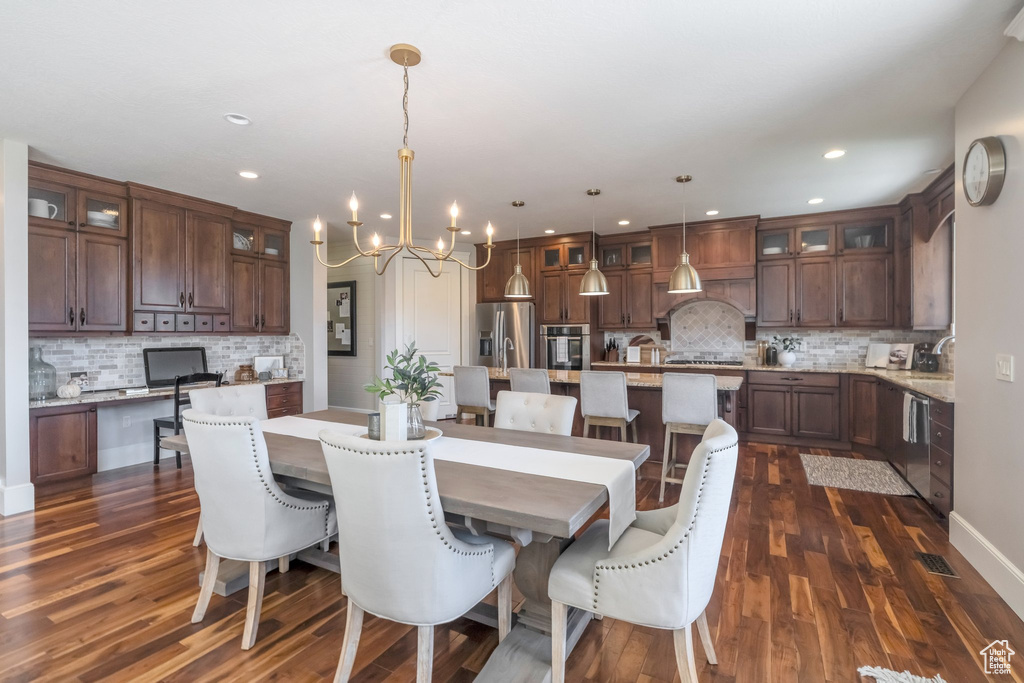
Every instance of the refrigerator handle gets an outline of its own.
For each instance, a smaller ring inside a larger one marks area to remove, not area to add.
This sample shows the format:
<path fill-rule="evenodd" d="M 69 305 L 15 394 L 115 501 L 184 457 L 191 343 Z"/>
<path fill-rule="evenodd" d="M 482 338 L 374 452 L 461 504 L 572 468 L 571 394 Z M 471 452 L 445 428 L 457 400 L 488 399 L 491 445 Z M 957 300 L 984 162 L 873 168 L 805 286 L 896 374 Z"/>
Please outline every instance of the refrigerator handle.
<path fill-rule="evenodd" d="M 496 307 L 494 322 L 495 345 L 494 362 L 494 367 L 500 368 L 502 364 L 502 357 L 504 353 L 504 312 L 500 307 Z"/>

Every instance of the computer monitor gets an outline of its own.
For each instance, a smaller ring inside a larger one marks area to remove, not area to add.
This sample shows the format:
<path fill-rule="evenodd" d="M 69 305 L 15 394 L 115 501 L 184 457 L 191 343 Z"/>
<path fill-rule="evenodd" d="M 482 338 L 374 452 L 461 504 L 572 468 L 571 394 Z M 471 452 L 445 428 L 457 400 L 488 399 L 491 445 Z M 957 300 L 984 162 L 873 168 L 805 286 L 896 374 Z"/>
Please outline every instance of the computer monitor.
<path fill-rule="evenodd" d="M 178 347 L 176 348 L 147 348 L 143 350 L 147 387 L 156 387 L 173 386 L 177 377 L 203 372 L 208 372 L 206 353 L 204 347 Z"/>

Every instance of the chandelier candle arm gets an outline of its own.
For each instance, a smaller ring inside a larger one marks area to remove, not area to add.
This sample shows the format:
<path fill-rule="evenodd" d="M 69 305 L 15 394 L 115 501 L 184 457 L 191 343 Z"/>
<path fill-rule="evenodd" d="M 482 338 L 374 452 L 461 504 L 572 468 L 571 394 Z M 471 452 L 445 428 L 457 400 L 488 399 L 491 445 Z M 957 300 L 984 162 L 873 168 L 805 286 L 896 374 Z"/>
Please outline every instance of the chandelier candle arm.
<path fill-rule="evenodd" d="M 318 216 L 314 224 L 314 239 L 310 241 L 314 247 L 317 260 L 323 265 L 330 268 L 342 267 L 358 258 L 373 258 L 375 273 L 382 275 L 395 257 L 402 251 L 406 251 L 423 263 L 432 277 L 439 277 L 445 261 L 451 261 L 468 270 L 480 271 L 490 264 L 493 247 L 493 228 L 489 222 L 487 228 L 487 258 L 482 265 L 472 266 L 455 257 L 458 209 L 457 202 L 453 202 L 450 209 L 451 224 L 445 229 L 453 234 L 446 252 L 443 237 L 438 240 L 436 250 L 430 247 L 416 245 L 413 240 L 412 229 L 412 164 L 415 152 L 408 146 L 408 68 L 421 62 L 421 53 L 416 47 L 406 44 L 397 44 L 390 47 L 391 60 L 403 67 L 403 143 L 397 154 L 400 162 L 399 185 L 399 232 L 397 244 L 382 245 L 379 235 L 375 233 L 372 238 L 373 249 L 367 252 L 360 247 L 358 229 L 363 225 L 358 219 L 358 199 L 353 191 L 349 203 L 353 218 L 347 223 L 353 227 L 353 241 L 357 253 L 343 262 L 332 264 L 324 261 L 320 253 L 322 223 Z"/>

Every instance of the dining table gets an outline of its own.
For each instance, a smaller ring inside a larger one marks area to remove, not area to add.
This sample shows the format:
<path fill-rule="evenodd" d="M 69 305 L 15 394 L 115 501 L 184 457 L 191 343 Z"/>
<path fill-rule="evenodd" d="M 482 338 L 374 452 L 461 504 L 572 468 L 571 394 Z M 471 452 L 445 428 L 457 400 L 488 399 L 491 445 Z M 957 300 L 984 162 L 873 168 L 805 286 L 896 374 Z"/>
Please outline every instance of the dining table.
<path fill-rule="evenodd" d="M 574 538 L 610 499 L 606 486 L 590 481 L 518 471 L 501 466 L 500 457 L 485 465 L 445 460 L 435 451 L 434 464 L 439 495 L 448 523 L 466 528 L 477 535 L 485 533 L 512 541 L 520 546 L 512 579 L 525 600 L 513 619 L 513 629 L 492 654 L 476 680 L 509 682 L 550 680 L 551 668 L 551 604 L 547 592 L 551 567 Z M 332 494 L 330 478 L 320 441 L 287 433 L 275 433 L 275 422 L 302 419 L 339 424 L 339 428 L 366 427 L 368 413 L 352 410 L 330 409 L 262 421 L 271 469 L 280 484 Z M 489 444 L 507 454 L 509 446 L 526 450 L 614 459 L 631 463 L 635 471 L 650 456 L 650 448 L 643 444 L 492 428 L 445 421 L 424 423 L 449 438 L 480 443 L 479 452 L 487 453 Z M 245 567 L 223 561 L 218 578 L 217 593 L 226 594 L 246 586 Z M 568 615 L 566 653 L 570 652 L 595 614 L 571 607 Z M 341 572 L 337 554 L 316 547 L 298 553 L 295 557 L 331 571 Z M 466 616 L 486 624 L 497 626 L 497 615 L 495 607 L 482 603 Z M 162 438 L 162 448 L 189 452 L 185 433 Z M 440 439 L 432 449 L 444 449 L 445 440 Z M 267 563 L 268 571 L 277 563 Z"/>

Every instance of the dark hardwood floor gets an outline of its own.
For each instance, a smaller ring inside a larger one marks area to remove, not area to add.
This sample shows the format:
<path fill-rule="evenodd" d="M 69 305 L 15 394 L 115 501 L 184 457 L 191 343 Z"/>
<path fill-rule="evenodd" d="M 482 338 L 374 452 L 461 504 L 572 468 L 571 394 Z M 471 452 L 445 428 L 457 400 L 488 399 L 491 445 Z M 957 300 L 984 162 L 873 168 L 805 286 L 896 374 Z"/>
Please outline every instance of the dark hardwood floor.
<path fill-rule="evenodd" d="M 245 606 L 245 590 L 226 599 L 215 595 L 203 624 L 190 624 L 205 552 L 190 545 L 199 513 L 187 459 L 185 468 L 140 466 L 97 475 L 90 484 L 61 491 L 39 490 L 37 512 L 0 520 L 0 678 L 4 681 L 134 680 L 203 681 L 226 680 L 316 680 L 333 676 L 340 650 L 345 608 L 337 576 L 296 562 L 287 574 L 270 573 L 256 647 L 245 653 L 240 648 Z M 1006 638 L 1020 653 L 1024 647 L 1024 624 L 949 544 L 945 530 L 919 500 L 808 486 L 795 448 L 750 444 L 742 446 L 733 505 L 709 616 L 720 664 L 707 666 L 701 646 L 696 646 L 701 681 L 858 682 L 857 666 L 876 665 L 927 676 L 940 673 L 948 683 L 985 681 L 978 651 L 992 640 Z M 607 619 L 592 623 L 567 663 L 569 681 L 676 681 L 671 634 Z M 355 668 L 357 681 L 411 681 L 415 679 L 415 630 L 370 617 L 364 627 Z M 461 619 L 436 632 L 434 681 L 471 681 L 498 642 L 495 630 Z M 914 557 L 917 550 L 944 554 L 962 578 L 953 579 L 927 574 Z M 646 466 L 637 493 L 640 508 L 658 507 L 655 468 Z M 993 679 L 1024 680 L 1023 653 L 1014 662 L 1014 674 Z M 680 487 L 670 486 L 670 503 Z"/>

